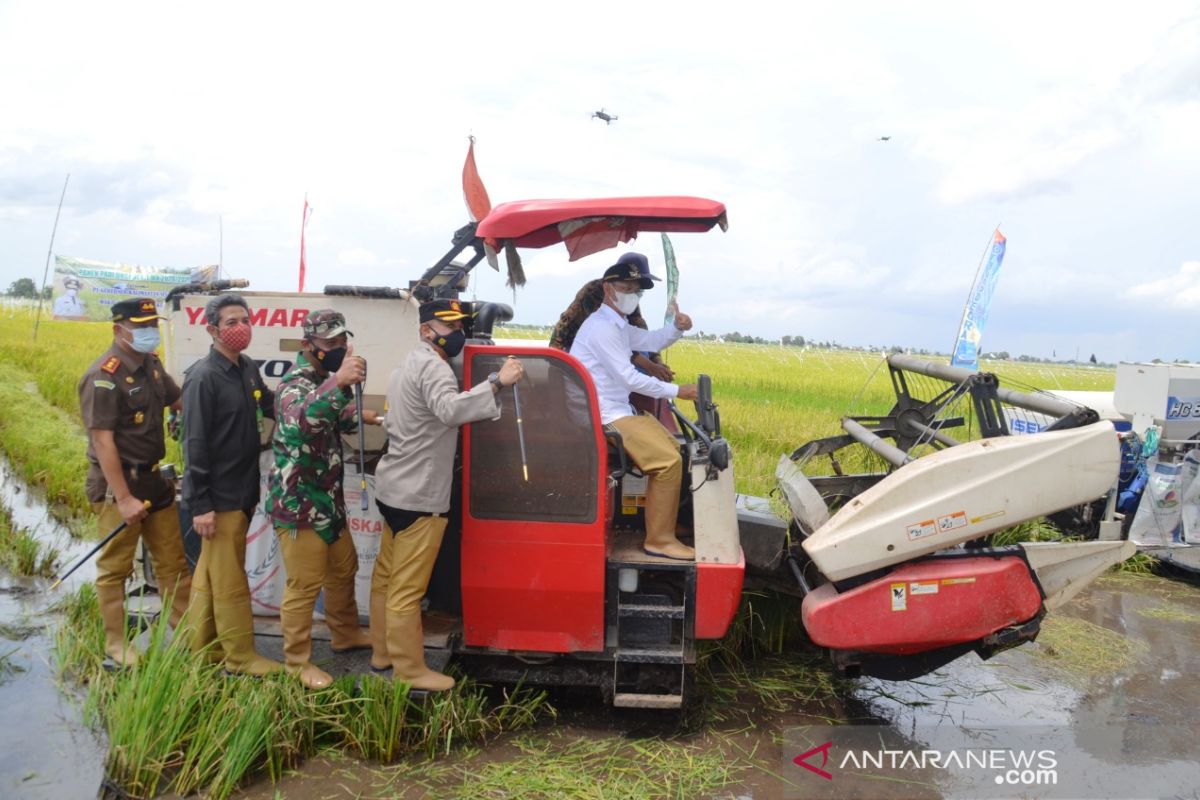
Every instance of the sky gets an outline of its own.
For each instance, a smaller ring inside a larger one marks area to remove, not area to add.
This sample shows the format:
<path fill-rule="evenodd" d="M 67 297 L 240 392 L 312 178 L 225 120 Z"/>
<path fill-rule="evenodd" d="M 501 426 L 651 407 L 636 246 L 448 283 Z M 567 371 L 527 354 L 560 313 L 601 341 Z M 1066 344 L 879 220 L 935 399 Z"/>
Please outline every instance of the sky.
<path fill-rule="evenodd" d="M 815 6 L 749 2 L 571 3 L 87 3 L 0 1 L 0 288 L 23 276 L 41 281 L 59 196 L 70 174 L 53 254 L 177 269 L 215 263 L 264 292 L 296 289 L 303 199 L 314 209 L 306 233 L 309 290 L 330 284 L 405 286 L 447 251 L 452 233 L 467 221 L 460 179 L 469 136 L 476 136 L 476 161 L 492 201 L 681 194 L 719 199 L 728 209 L 729 230 L 672 236 L 680 270 L 679 302 L 701 331 L 950 351 L 980 257 L 997 224 L 1008 238 L 1007 253 L 982 341 L 984 351 L 1109 361 L 1200 358 L 1200 202 L 1200 6 L 1196 3 L 849 3 Z M 560 245 L 523 254 L 528 285 L 514 292 L 486 265 L 475 270 L 469 295 L 513 304 L 516 323 L 551 324 L 583 283 L 614 262 L 621 249 L 570 262 Z M 659 237 L 645 236 L 622 248 L 643 251 L 662 275 Z M 642 300 L 649 319 L 663 314 L 665 291 Z M 610 126 L 590 116 L 601 107 L 619 118 Z"/>

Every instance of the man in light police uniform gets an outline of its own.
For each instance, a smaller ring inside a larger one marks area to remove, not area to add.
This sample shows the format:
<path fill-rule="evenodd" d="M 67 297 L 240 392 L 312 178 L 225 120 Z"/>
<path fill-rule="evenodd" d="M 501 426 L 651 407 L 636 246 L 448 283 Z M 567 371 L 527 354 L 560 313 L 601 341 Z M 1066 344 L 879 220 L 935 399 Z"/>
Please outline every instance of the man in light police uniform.
<path fill-rule="evenodd" d="M 697 399 L 695 384 L 676 385 L 639 372 L 630 361 L 633 351 L 659 352 L 678 340 L 693 325 L 690 317 L 676 311 L 673 322 L 656 331 L 645 331 L 629 324 L 625 317 L 635 309 L 644 290 L 652 288 L 655 277 L 639 269 L 639 259 L 628 254 L 604 272 L 604 303 L 582 323 L 569 350 L 589 371 L 596 387 L 602 423 L 614 426 L 621 434 L 626 452 L 648 479 L 645 514 L 646 536 L 643 548 L 647 554 L 680 560 L 694 560 L 695 551 L 675 538 L 683 462 L 676 439 L 651 414 L 637 414 L 629 402 L 631 391 L 654 398 Z"/>

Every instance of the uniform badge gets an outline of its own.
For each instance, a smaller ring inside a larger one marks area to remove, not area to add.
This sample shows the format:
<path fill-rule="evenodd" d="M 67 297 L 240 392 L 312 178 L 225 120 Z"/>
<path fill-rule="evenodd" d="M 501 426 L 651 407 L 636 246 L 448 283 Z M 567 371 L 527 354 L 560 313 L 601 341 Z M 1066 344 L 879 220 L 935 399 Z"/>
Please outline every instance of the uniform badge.
<path fill-rule="evenodd" d="M 93 381 L 93 385 L 98 388 L 101 388 L 111 390 L 115 389 L 115 384 L 109 381 L 97 379 Z"/>
<path fill-rule="evenodd" d="M 135 380 L 132 376 L 126 376 L 125 380 L 128 384 L 132 384 L 136 381 Z"/>
<path fill-rule="evenodd" d="M 100 369 L 105 372 L 111 375 L 117 371 L 120 365 L 120 359 L 115 356 L 111 356 L 101 365 Z"/>
<path fill-rule="evenodd" d="M 153 372 L 153 376 L 154 380 L 159 378 L 159 374 L 158 370 L 154 370 Z"/>
<path fill-rule="evenodd" d="M 139 411 L 135 413 L 134 420 L 135 424 L 141 424 L 144 420 L 145 416 L 143 411 Z"/>

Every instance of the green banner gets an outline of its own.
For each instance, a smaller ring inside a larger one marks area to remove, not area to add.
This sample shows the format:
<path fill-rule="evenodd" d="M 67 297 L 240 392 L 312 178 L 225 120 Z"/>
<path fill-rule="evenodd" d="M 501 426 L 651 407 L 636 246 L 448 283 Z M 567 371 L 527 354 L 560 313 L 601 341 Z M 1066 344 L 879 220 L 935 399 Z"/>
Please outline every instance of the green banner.
<path fill-rule="evenodd" d="M 56 255 L 52 298 L 52 314 L 55 319 L 101 321 L 111 319 L 111 305 L 124 299 L 148 297 L 160 302 L 173 287 L 185 284 L 211 281 L 215 277 L 216 265 L 187 269 L 159 268 L 101 262 Z"/>

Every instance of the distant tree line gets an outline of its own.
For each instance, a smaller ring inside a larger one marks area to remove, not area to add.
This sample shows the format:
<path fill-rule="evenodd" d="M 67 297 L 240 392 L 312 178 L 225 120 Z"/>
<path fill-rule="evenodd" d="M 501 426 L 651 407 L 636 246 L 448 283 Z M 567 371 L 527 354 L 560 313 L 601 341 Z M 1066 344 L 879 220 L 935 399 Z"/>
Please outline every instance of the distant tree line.
<path fill-rule="evenodd" d="M 38 299 L 39 295 L 36 285 L 32 279 L 25 277 L 12 282 L 5 293 L 6 296 L 34 300 Z M 47 285 L 41 294 L 43 298 L 49 300 L 52 295 L 52 286 Z"/>

